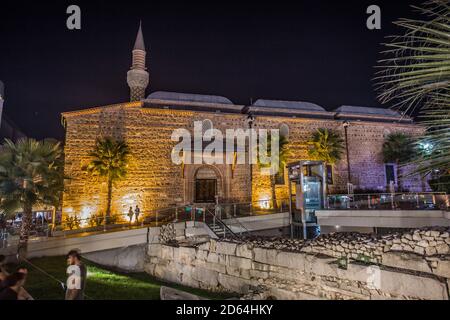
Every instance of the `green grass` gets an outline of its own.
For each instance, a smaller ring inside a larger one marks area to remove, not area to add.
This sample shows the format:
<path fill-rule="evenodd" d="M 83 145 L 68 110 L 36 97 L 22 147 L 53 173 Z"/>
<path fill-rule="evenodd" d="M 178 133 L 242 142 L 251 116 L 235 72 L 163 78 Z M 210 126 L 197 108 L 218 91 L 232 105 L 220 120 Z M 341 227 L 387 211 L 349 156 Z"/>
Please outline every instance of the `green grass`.
<path fill-rule="evenodd" d="M 230 294 L 212 293 L 204 290 L 186 287 L 174 284 L 167 283 L 154 278 L 145 273 L 123 273 L 100 266 L 88 261 L 84 260 L 88 270 L 88 274 L 85 293 L 88 297 L 85 298 L 108 300 L 122 299 L 139 300 L 160 300 L 160 287 L 163 285 L 182 290 L 211 299 L 224 299 L 230 297 Z M 25 289 L 37 300 L 43 300 L 64 299 L 65 292 L 59 283 L 36 269 L 32 265 L 27 266 L 29 272 Z M 66 262 L 65 257 L 60 256 L 58 257 L 51 257 L 39 258 L 31 260 L 32 263 L 59 280 L 65 282 L 66 278 Z"/>

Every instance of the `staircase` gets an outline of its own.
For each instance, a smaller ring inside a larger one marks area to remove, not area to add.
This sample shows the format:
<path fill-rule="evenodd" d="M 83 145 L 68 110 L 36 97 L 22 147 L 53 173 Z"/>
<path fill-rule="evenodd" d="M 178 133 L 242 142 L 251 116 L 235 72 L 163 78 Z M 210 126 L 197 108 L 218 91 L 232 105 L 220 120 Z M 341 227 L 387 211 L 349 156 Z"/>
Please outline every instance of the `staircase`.
<path fill-rule="evenodd" d="M 226 230 L 224 226 L 219 224 L 216 221 L 216 224 L 209 222 L 211 223 L 206 223 L 207 225 L 215 235 L 219 238 L 225 238 L 226 234 Z"/>
<path fill-rule="evenodd" d="M 206 224 L 210 229 L 219 239 L 230 238 L 239 239 L 240 237 L 231 230 L 222 220 L 217 217 L 216 216 L 213 210 L 214 209 L 207 208 L 206 210 L 205 221 Z"/>

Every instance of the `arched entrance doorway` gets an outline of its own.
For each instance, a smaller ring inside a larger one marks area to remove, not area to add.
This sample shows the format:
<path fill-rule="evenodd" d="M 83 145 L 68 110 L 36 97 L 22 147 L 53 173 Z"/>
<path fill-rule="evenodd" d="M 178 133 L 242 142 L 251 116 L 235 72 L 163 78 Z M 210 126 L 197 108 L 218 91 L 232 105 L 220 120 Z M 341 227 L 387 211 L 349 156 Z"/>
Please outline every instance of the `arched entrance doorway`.
<path fill-rule="evenodd" d="M 214 203 L 217 195 L 219 194 L 218 189 L 218 182 L 219 178 L 213 168 L 209 166 L 203 166 L 198 169 L 195 174 L 194 181 L 194 202 L 199 203 Z"/>

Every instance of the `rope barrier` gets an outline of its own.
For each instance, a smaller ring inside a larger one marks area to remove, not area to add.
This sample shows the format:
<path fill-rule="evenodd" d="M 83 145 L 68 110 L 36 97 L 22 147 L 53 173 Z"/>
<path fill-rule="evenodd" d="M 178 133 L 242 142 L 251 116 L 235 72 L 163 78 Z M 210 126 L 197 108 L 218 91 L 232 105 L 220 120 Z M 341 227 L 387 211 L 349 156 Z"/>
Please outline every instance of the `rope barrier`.
<path fill-rule="evenodd" d="M 48 273 L 46 271 L 32 263 L 32 262 L 25 258 L 20 258 L 35 269 L 37 270 L 51 279 L 55 281 L 61 286 L 62 290 L 66 291 L 66 286 L 64 282 L 60 280 Z M 95 300 L 93 298 L 84 293 L 83 292 L 84 297 L 85 297 L 91 300 Z M 17 258 L 19 259 L 18 255 Z"/>

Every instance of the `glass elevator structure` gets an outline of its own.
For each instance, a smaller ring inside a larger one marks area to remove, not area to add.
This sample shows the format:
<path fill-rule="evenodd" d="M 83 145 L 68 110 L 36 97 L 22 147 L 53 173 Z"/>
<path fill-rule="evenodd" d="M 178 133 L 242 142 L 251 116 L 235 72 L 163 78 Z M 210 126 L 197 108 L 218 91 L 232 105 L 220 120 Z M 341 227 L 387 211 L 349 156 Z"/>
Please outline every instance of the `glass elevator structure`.
<path fill-rule="evenodd" d="M 291 237 L 307 239 L 314 238 L 320 234 L 320 228 L 317 224 L 317 220 L 315 214 L 315 210 L 324 209 L 326 204 L 326 169 L 322 161 L 301 160 L 287 165 L 289 181 L 289 205 L 290 217 Z"/>

